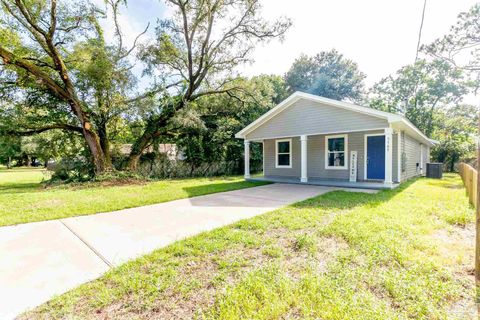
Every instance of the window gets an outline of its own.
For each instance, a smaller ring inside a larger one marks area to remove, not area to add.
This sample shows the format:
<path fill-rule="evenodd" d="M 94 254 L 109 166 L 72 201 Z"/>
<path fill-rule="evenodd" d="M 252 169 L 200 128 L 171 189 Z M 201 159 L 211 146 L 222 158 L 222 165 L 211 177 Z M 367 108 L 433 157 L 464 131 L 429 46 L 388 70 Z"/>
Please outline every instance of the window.
<path fill-rule="evenodd" d="M 325 141 L 325 169 L 348 169 L 348 140 L 347 135 L 337 135 L 333 136 L 326 136 Z"/>
<path fill-rule="evenodd" d="M 282 139 L 280 140 L 276 140 L 276 167 L 279 168 L 291 168 L 292 157 L 291 146 L 291 139 Z"/>

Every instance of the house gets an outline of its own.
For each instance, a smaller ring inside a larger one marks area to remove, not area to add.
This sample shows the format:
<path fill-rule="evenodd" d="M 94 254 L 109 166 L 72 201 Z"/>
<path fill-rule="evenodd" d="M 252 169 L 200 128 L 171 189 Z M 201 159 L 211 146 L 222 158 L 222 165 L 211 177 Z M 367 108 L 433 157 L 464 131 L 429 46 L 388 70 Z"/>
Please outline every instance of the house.
<path fill-rule="evenodd" d="M 179 150 L 176 144 L 158 144 L 157 152 L 161 154 L 165 154 L 168 159 L 172 161 L 179 160 L 184 160 L 185 156 L 181 150 Z M 121 144 L 118 149 L 118 153 L 124 156 L 130 155 L 132 144 Z M 150 153 L 154 151 L 154 147 L 151 145 L 142 153 Z"/>
<path fill-rule="evenodd" d="M 430 157 L 430 148 L 434 145 L 434 141 L 430 139 L 403 116 L 301 92 L 296 92 L 235 135 L 244 140 L 245 152 L 245 178 L 250 180 L 250 143 L 263 143 L 263 176 L 253 180 L 265 180 L 277 182 L 303 183 L 333 186 L 346 186 L 378 189 L 383 188 L 393 188 L 410 178 L 424 174 Z"/>

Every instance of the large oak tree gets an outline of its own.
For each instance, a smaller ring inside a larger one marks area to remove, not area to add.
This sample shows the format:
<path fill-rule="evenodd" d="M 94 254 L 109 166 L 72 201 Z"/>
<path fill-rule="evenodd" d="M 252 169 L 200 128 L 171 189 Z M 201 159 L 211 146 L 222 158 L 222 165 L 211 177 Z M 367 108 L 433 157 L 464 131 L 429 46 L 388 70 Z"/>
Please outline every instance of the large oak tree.
<path fill-rule="evenodd" d="M 258 42 L 264 42 L 284 35 L 291 23 L 288 19 L 280 19 L 270 23 L 261 17 L 261 6 L 259 0 L 167 0 L 167 4 L 173 8 L 174 16 L 170 19 L 160 21 L 156 30 L 156 42 L 143 48 L 142 58 L 149 66 L 148 72 L 159 77 L 160 88 L 168 88 L 168 95 L 163 95 L 157 107 L 149 111 L 144 123 L 143 134 L 134 142 L 127 166 L 132 170 L 136 169 L 141 154 L 155 140 L 167 135 L 172 129 L 172 120 L 182 110 L 194 107 L 194 103 L 198 98 L 216 94 L 226 94 L 233 95 L 238 88 L 233 81 L 236 77 L 237 66 L 250 61 L 251 54 Z"/>
<path fill-rule="evenodd" d="M 99 20 L 106 17 L 105 12 L 88 2 L 59 1 L 53 0 L 1 0 L 2 16 L 0 20 L 0 55 L 3 63 L 1 67 L 2 92 L 13 90 L 10 107 L 6 103 L 2 107 L 2 113 L 16 109 L 17 122 L 12 121 L 15 117 L 0 117 L 4 120 L 10 118 L 9 123 L 0 123 L 3 132 L 12 135 L 30 135 L 52 130 L 64 130 L 78 133 L 83 137 L 90 152 L 97 175 L 111 168 L 109 127 L 113 119 L 119 119 L 123 113 L 131 109 L 131 104 L 149 95 L 129 96 L 135 83 L 135 78 L 132 73 L 129 57 L 137 45 L 137 38 L 132 47 L 125 47 L 118 21 L 119 9 L 124 0 L 105 0 L 106 5 L 112 13 L 115 33 L 115 39 L 109 44 L 104 38 L 104 33 Z"/>

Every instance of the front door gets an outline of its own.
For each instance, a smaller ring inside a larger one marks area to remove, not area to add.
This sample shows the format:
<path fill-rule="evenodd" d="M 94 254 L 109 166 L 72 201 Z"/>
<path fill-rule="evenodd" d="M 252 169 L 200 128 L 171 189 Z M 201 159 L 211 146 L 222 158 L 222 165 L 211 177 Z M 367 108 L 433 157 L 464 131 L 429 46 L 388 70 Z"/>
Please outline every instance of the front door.
<path fill-rule="evenodd" d="M 367 163 L 367 179 L 380 180 L 385 180 L 385 135 L 379 136 L 367 136 L 367 157 L 366 155 Z"/>

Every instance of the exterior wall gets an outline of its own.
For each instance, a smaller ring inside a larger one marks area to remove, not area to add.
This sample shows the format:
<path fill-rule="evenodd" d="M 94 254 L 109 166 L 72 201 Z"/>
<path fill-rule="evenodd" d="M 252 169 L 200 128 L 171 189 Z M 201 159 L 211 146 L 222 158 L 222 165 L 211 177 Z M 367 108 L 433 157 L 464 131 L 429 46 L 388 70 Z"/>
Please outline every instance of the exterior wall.
<path fill-rule="evenodd" d="M 421 146 L 420 142 L 414 139 L 408 135 L 404 134 L 403 148 L 403 152 L 405 152 L 406 160 L 405 170 L 402 174 L 402 180 L 406 180 L 416 176 L 420 175 L 420 162 L 421 151 L 420 150 Z M 417 167 L 418 162 L 419 166 Z"/>
<path fill-rule="evenodd" d="M 394 132 L 392 139 L 392 177 L 394 182 L 399 182 L 404 181 L 416 176 L 420 175 L 420 167 L 421 147 L 423 151 L 424 166 L 423 173 L 426 174 L 426 165 L 430 160 L 430 148 L 404 133 L 400 133 Z M 331 180 L 349 180 L 349 170 L 345 169 L 339 170 L 325 169 L 325 135 L 313 135 L 307 137 L 307 177 L 312 178 Z M 275 139 L 268 139 L 264 140 L 264 175 L 272 177 L 293 177 L 300 178 L 301 172 L 301 149 L 299 136 L 292 136 L 292 168 L 275 168 Z M 350 151 L 357 151 L 357 181 L 365 180 L 364 172 L 365 160 L 365 134 L 383 133 L 379 130 L 348 133 L 348 168 L 351 168 L 350 159 Z M 405 171 L 402 170 L 402 157 L 400 154 L 400 164 L 398 160 L 398 134 L 401 134 L 400 148 L 400 152 L 405 154 Z M 398 174 L 398 167 L 400 165 L 401 181 L 399 181 Z M 419 165 L 417 169 L 417 162 Z"/>
<path fill-rule="evenodd" d="M 307 135 L 313 135 L 325 133 L 336 133 L 385 128 L 389 126 L 387 120 L 364 114 L 307 100 L 301 99 L 262 125 L 251 132 L 246 137 L 247 140 L 265 139 L 294 136 Z"/>
<path fill-rule="evenodd" d="M 426 164 L 430 162 L 430 148 L 428 146 L 424 145 L 422 145 L 423 149 L 423 173 L 422 175 L 426 176 Z"/>
<path fill-rule="evenodd" d="M 301 171 L 301 162 L 300 139 L 297 135 L 297 137 L 291 137 L 292 141 L 292 168 L 276 168 L 275 165 L 275 154 L 276 150 L 275 143 L 275 139 L 264 140 L 264 153 L 263 157 L 264 161 L 264 176 L 275 176 L 296 177 L 300 177 Z"/>
<path fill-rule="evenodd" d="M 325 169 L 325 135 L 314 135 L 307 138 L 307 174 L 309 178 L 315 178 L 329 180 L 349 180 L 349 169 L 337 170 Z M 270 139 L 264 140 L 264 175 L 273 177 L 277 176 L 296 177 L 300 177 L 301 165 L 300 137 L 291 137 L 292 141 L 292 168 L 275 168 L 275 139 Z M 364 174 L 365 156 L 365 134 L 370 134 L 381 133 L 384 131 L 365 131 L 348 133 L 348 168 L 351 168 L 350 159 L 350 151 L 357 151 L 357 181 L 365 180 Z M 396 163 L 396 158 L 393 162 Z"/>

